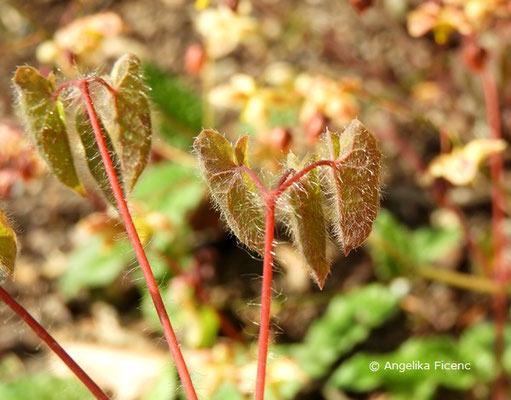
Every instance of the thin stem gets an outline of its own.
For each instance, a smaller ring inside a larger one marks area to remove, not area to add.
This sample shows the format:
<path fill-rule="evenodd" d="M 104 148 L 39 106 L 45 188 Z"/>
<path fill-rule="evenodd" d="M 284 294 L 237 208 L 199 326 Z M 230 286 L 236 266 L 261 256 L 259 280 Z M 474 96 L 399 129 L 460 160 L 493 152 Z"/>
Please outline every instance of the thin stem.
<path fill-rule="evenodd" d="M 321 160 L 316 162 L 309 165 L 278 186 L 274 189 L 273 194 L 276 198 L 280 196 L 287 189 L 308 173 L 317 167 L 322 166 L 329 166 L 335 168 L 336 164 L 343 160 Z"/>
<path fill-rule="evenodd" d="M 504 216 L 505 218 L 504 203 L 504 194 L 502 188 L 503 166 L 503 158 L 501 152 L 491 156 L 490 163 L 492 186 L 492 216 L 495 266 L 494 267 L 494 278 L 497 284 L 504 287 L 509 282 L 509 276 L 504 257 L 505 247 Z M 504 333 L 507 316 L 507 299 L 505 295 L 499 293 L 494 296 L 494 306 L 496 337 L 495 342 L 495 353 L 498 375 L 494 391 L 494 399 L 498 400 L 507 398 L 507 384 L 503 366 L 503 355 L 505 348 L 505 338 Z M 481 74 L 483 88 L 486 107 L 487 120 L 490 128 L 490 136 L 494 139 L 501 139 L 502 137 L 498 94 L 498 90 L 495 82 L 489 71 L 486 68 Z"/>
<path fill-rule="evenodd" d="M 263 268 L 263 274 L 261 308 L 260 326 L 258 344 L 258 360 L 256 386 L 255 400 L 263 400 L 264 398 L 268 346 L 269 340 L 271 300 L 272 274 L 273 252 L 274 229 L 275 219 L 275 204 L 276 198 L 271 195 L 267 200 L 266 206 L 265 241 Z"/>
<path fill-rule="evenodd" d="M 82 95 L 95 136 L 105 168 L 119 211 L 135 253 L 137 259 L 140 265 L 161 324 L 170 350 L 173 357 L 186 395 L 189 400 L 197 400 L 197 396 L 189 373 L 178 343 L 155 279 L 135 226 L 112 162 L 101 126 L 90 95 L 87 81 L 78 81 L 77 85 L 81 91 Z"/>
<path fill-rule="evenodd" d="M 102 390 L 57 342 L 46 330 L 46 329 L 35 320 L 24 307 L 15 300 L 4 288 L 0 286 L 0 299 L 27 324 L 47 345 L 67 366 L 74 374 L 88 389 L 97 399 L 104 400 L 108 400 L 108 397 Z"/>
<path fill-rule="evenodd" d="M 261 196 L 266 199 L 266 198 L 269 194 L 268 190 L 267 189 L 257 175 L 249 168 L 243 165 L 237 167 L 237 170 L 241 171 L 245 173 L 250 176 L 259 191 Z"/>

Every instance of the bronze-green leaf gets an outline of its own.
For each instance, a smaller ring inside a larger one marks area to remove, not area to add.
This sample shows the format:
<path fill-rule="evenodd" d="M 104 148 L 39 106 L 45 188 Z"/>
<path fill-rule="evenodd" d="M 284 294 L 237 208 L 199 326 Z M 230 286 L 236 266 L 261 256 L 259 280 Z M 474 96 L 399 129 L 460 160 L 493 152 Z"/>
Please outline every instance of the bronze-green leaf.
<path fill-rule="evenodd" d="M 52 173 L 64 184 L 83 196 L 84 190 L 76 171 L 63 116 L 59 111 L 58 102 L 54 100 L 52 96 L 55 88 L 53 75 L 47 79 L 40 75 L 36 69 L 28 66 L 18 67 L 13 80 L 19 96 L 19 105 L 28 129 L 33 136 L 38 149 L 45 159 Z"/>
<path fill-rule="evenodd" d="M 15 233 L 8 223 L 7 219 L 0 209 L 0 283 L 7 276 L 11 276 L 14 272 L 17 253 L 17 241 Z"/>
<path fill-rule="evenodd" d="M 249 248 L 256 251 L 261 255 L 264 251 L 264 239 L 265 225 L 264 206 L 261 201 L 260 195 L 250 177 L 243 173 L 236 173 L 231 182 L 226 198 L 227 206 L 226 220 L 229 226 L 237 237 L 243 243 Z"/>
<path fill-rule="evenodd" d="M 288 202 L 288 212 L 292 236 L 294 241 L 303 257 L 306 261 L 313 278 L 321 289 L 330 270 L 330 263 L 327 256 L 328 230 L 327 221 L 324 214 L 324 201 L 319 180 L 319 172 L 316 168 L 302 178 L 289 189 Z"/>
<path fill-rule="evenodd" d="M 131 191 L 147 164 L 151 146 L 151 123 L 149 103 L 141 73 L 141 62 L 135 55 L 129 54 L 120 58 L 113 67 L 110 78 L 116 94 L 113 103 L 115 110 L 115 129 L 112 133 L 114 139 L 120 146 L 121 159 L 125 180 L 126 190 Z"/>
<path fill-rule="evenodd" d="M 247 174 L 240 170 L 240 166 L 246 161 L 246 139 L 239 139 L 235 152 L 227 139 L 219 133 L 212 130 L 203 130 L 194 143 L 194 150 L 197 156 L 205 178 L 214 199 L 228 225 L 242 243 L 249 248 L 262 254 L 264 247 L 264 208 L 261 198 L 253 181 Z M 235 162 L 235 157 L 239 164 Z"/>
<path fill-rule="evenodd" d="M 202 169 L 207 182 L 212 192 L 215 197 L 223 197 L 229 188 L 231 179 L 233 176 L 236 166 L 232 146 L 224 136 L 213 130 L 203 130 L 197 137 L 194 142 L 194 150 L 198 157 L 199 163 Z"/>
<path fill-rule="evenodd" d="M 98 185 L 101 191 L 109 202 L 116 207 L 115 199 L 99 149 L 89 117 L 85 110 L 81 109 L 76 111 L 75 120 L 75 127 L 84 148 L 87 165 L 91 174 Z M 124 189 L 122 172 L 120 162 L 112 144 L 112 141 L 101 120 L 99 120 L 100 124 L 114 167 L 118 180 Z"/>
<path fill-rule="evenodd" d="M 329 132 L 323 137 L 321 144 L 323 155 L 338 160 L 337 166 L 327 174 L 327 198 L 331 199 L 328 209 L 333 211 L 329 213 L 329 218 L 335 230 L 337 239 L 342 246 L 346 255 L 353 249 L 362 244 L 368 236 L 370 232 L 379 208 L 380 180 L 381 154 L 377 146 L 376 139 L 358 120 L 353 120 L 341 135 Z"/>
<path fill-rule="evenodd" d="M 249 136 L 244 136 L 240 138 L 239 138 L 235 146 L 235 151 L 236 161 L 238 165 L 244 165 L 248 167 L 249 167 L 248 158 L 248 152 Z"/>

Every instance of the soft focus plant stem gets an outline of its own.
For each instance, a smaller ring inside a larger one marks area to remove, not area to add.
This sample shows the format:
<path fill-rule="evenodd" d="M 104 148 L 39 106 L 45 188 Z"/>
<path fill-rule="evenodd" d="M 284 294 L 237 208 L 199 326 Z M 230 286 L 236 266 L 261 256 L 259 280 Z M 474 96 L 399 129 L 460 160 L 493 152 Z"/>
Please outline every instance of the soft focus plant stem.
<path fill-rule="evenodd" d="M 95 136 L 110 184 L 112 188 L 119 211 L 142 271 L 159 318 L 170 350 L 175 362 L 187 399 L 192 400 L 196 400 L 197 396 L 187 367 L 181 352 L 173 329 L 155 279 L 143 247 L 136 229 L 112 162 L 105 139 L 90 93 L 87 80 L 77 81 L 76 86 L 81 90 L 83 99 Z"/>
<path fill-rule="evenodd" d="M 5 289 L 0 286 L 0 299 L 28 325 L 47 345 L 67 366 L 73 373 L 88 389 L 95 397 L 96 399 L 105 400 L 110 399 L 102 390 L 58 343 L 46 330 L 46 329 L 35 320 L 24 307 L 15 300 Z"/>
<path fill-rule="evenodd" d="M 494 248 L 494 279 L 499 286 L 505 287 L 509 280 L 509 272 L 506 265 L 505 254 L 506 239 L 504 229 L 504 219 L 505 215 L 504 204 L 504 195 L 502 187 L 503 169 L 503 158 L 500 152 L 491 157 L 490 162 L 492 186 L 492 216 Z M 495 354 L 498 377 L 495 384 L 494 395 L 495 400 L 506 400 L 508 390 L 505 373 L 503 366 L 503 355 L 505 348 L 505 338 L 504 334 L 507 316 L 507 298 L 503 293 L 498 293 L 494 296 L 495 342 Z M 489 125 L 491 138 L 498 140 L 502 138 L 498 91 L 495 81 L 486 67 L 481 74 L 483 88 L 486 107 L 487 120 Z"/>

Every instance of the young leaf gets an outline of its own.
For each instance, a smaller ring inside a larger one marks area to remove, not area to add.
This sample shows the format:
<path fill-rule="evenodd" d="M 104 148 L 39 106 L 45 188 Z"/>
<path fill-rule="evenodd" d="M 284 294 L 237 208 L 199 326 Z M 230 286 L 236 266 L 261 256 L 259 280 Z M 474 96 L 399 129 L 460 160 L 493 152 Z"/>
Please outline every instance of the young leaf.
<path fill-rule="evenodd" d="M 124 173 L 125 183 L 127 191 L 131 191 L 147 163 L 151 146 L 151 124 L 149 104 L 144 83 L 141 76 L 141 62 L 136 56 L 129 54 L 120 58 L 115 64 L 111 73 L 111 80 L 117 95 L 114 102 L 116 119 L 115 130 L 112 134 L 120 145 L 121 159 Z"/>
<path fill-rule="evenodd" d="M 219 207 L 228 225 L 242 243 L 251 249 L 263 254 L 264 246 L 264 215 L 262 202 L 254 183 L 249 176 L 238 170 L 238 166 L 235 161 L 235 155 L 231 144 L 220 134 L 211 130 L 203 130 L 194 143 L 194 149 L 198 157 L 205 178 L 215 202 Z M 241 138 L 236 147 L 236 157 L 239 163 L 246 162 L 246 139 Z"/>
<path fill-rule="evenodd" d="M 112 189 L 100 153 L 88 114 L 83 110 L 77 110 L 75 118 L 75 126 L 81 141 L 85 150 L 85 155 L 88 167 L 93 177 L 97 183 L 100 189 L 110 203 L 115 206 L 116 204 Z M 115 169 L 116 174 L 122 186 L 123 184 L 123 177 L 120 163 L 111 141 L 110 137 L 101 120 L 99 120 L 109 152 L 111 158 Z"/>
<path fill-rule="evenodd" d="M 327 197 L 332 199 L 331 203 L 328 208 L 333 210 L 329 219 L 334 227 L 337 239 L 343 248 L 346 256 L 353 249 L 362 244 L 368 236 L 379 207 L 380 166 L 381 154 L 378 148 L 374 136 L 357 120 L 353 120 L 341 135 L 329 132 L 321 139 L 321 150 L 324 156 L 338 161 L 336 168 L 331 168 L 327 181 Z"/>
<path fill-rule="evenodd" d="M 244 136 L 240 138 L 239 138 L 237 142 L 235 147 L 235 151 L 236 161 L 238 165 L 244 165 L 248 167 L 248 157 L 247 152 L 248 148 L 249 136 Z"/>
<path fill-rule="evenodd" d="M 262 254 L 264 250 L 264 228 L 265 220 L 262 206 L 260 203 L 260 199 L 254 184 L 246 174 L 240 173 L 236 173 L 227 194 L 227 209 L 226 218 L 230 227 L 241 242 L 245 244 L 250 248 Z"/>
<path fill-rule="evenodd" d="M 6 275 L 11 276 L 14 272 L 17 253 L 17 240 L 14 232 L 8 223 L 6 218 L 2 211 L 0 211 L 0 282 L 2 282 Z"/>
<path fill-rule="evenodd" d="M 55 88 L 53 75 L 46 79 L 40 75 L 36 69 L 28 66 L 18 67 L 13 80 L 19 96 L 19 105 L 27 126 L 34 138 L 40 152 L 46 160 L 50 169 L 61 182 L 83 196 L 84 190 L 76 171 L 63 117 L 59 111 L 58 102 L 51 98 Z"/>
<path fill-rule="evenodd" d="M 290 207 L 289 217 L 293 239 L 308 265 L 312 276 L 321 289 L 330 270 L 330 265 L 327 255 L 328 232 L 326 219 L 324 214 L 323 205 L 323 197 L 319 181 L 318 170 L 312 170 L 298 182 L 292 186 L 289 190 L 288 206 Z"/>

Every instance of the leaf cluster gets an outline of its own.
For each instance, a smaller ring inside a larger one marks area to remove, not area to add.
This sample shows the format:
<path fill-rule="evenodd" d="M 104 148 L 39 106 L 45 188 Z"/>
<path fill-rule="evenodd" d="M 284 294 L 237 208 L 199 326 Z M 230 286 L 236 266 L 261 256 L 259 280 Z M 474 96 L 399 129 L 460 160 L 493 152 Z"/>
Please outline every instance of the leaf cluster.
<path fill-rule="evenodd" d="M 369 234 L 379 207 L 381 154 L 377 146 L 375 138 L 358 120 L 354 120 L 342 133 L 326 132 L 319 143 L 317 153 L 309 154 L 301 160 L 291 153 L 284 168 L 285 174 L 273 190 L 268 190 L 255 172 L 250 169 L 248 158 L 248 136 L 241 137 L 233 147 L 223 135 L 211 130 L 204 130 L 195 140 L 194 149 L 214 201 L 228 225 L 238 239 L 250 249 L 263 254 L 267 222 L 272 206 L 276 207 L 276 217 L 288 227 L 294 242 L 309 266 L 313 278 L 321 288 L 331 268 L 327 250 L 331 236 L 341 245 L 346 256 L 353 249 L 362 244 Z"/>
<path fill-rule="evenodd" d="M 87 100 L 84 96 L 83 101 L 73 104 L 73 97 L 57 96 L 63 91 L 86 90 L 91 89 L 93 104 L 99 115 L 99 120 L 116 173 L 126 194 L 131 191 L 147 163 L 151 145 L 151 123 L 149 103 L 141 73 L 141 62 L 136 56 L 128 54 L 122 57 L 115 63 L 109 76 L 102 78 L 94 76 L 69 82 L 56 89 L 54 74 L 45 79 L 35 68 L 28 66 L 19 67 L 15 74 L 13 81 L 19 100 L 18 105 L 27 127 L 39 150 L 54 175 L 64 184 L 82 196 L 93 187 L 98 187 L 108 201 L 114 205 L 113 193 L 99 151 L 89 114 L 86 106 Z M 86 159 L 86 166 L 82 166 L 82 159 Z"/>

